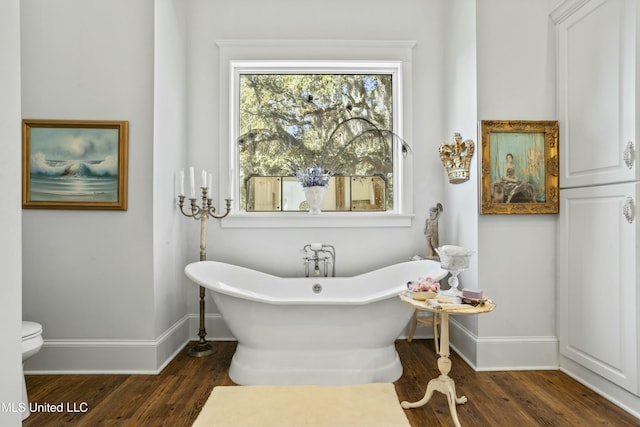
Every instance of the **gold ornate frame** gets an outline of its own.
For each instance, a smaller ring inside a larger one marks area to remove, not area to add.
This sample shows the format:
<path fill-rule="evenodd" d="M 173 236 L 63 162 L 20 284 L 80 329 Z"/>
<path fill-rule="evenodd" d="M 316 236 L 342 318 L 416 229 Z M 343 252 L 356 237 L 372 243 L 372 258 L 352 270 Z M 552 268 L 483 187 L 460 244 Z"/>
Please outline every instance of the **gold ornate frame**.
<path fill-rule="evenodd" d="M 89 210 L 127 210 L 128 133 L 128 121 L 92 121 L 23 119 L 22 124 L 22 205 L 24 209 L 66 209 Z"/>
<path fill-rule="evenodd" d="M 482 120 L 481 125 L 482 142 L 481 197 L 481 214 L 557 214 L 559 210 L 559 168 L 558 153 L 559 133 L 557 121 L 512 121 L 502 120 L 498 121 Z"/>

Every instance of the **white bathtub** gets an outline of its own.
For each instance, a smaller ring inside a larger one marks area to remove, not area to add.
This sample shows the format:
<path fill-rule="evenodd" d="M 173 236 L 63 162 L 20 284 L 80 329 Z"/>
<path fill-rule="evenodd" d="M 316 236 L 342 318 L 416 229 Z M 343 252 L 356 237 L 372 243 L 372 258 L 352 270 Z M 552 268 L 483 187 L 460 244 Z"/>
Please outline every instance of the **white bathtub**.
<path fill-rule="evenodd" d="M 305 384 L 336 385 L 377 382 L 393 382 L 402 376 L 402 368 L 394 343 L 407 324 L 414 310 L 401 302 L 397 295 L 406 288 L 406 282 L 422 277 L 444 278 L 447 273 L 438 262 L 423 260 L 397 264 L 353 277 L 323 278 L 282 278 L 234 265 L 211 261 L 194 262 L 185 268 L 185 273 L 192 281 L 209 289 L 223 318 L 238 341 L 229 372 L 231 379 L 240 385 L 290 385 Z"/>

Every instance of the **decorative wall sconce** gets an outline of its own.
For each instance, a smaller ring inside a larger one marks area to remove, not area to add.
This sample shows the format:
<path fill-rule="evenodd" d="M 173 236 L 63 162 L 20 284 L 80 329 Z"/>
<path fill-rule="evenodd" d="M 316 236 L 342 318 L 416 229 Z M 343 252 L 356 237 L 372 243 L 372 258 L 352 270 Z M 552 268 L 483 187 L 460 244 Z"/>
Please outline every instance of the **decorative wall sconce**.
<path fill-rule="evenodd" d="M 446 170 L 450 183 L 455 184 L 461 183 L 470 179 L 470 164 L 475 148 L 474 144 L 472 140 L 467 140 L 463 142 L 461 135 L 457 131 L 454 135 L 454 142 L 451 144 L 443 143 L 439 148 L 439 152 L 441 160 Z"/>

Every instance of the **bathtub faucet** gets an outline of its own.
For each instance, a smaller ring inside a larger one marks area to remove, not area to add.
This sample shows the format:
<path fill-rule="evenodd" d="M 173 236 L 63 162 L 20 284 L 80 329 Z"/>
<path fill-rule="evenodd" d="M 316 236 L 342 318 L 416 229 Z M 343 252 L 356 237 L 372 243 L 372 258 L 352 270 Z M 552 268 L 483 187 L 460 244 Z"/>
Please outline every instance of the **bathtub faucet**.
<path fill-rule="evenodd" d="M 303 249 L 305 253 L 303 259 L 305 267 L 305 277 L 316 276 L 321 276 L 328 277 L 328 267 L 331 263 L 332 271 L 331 276 L 335 278 L 335 248 L 331 245 L 327 245 L 320 243 L 311 243 L 305 245 Z M 311 271 L 310 266 L 314 269 Z M 321 270 L 321 264 L 322 266 L 322 273 Z"/>

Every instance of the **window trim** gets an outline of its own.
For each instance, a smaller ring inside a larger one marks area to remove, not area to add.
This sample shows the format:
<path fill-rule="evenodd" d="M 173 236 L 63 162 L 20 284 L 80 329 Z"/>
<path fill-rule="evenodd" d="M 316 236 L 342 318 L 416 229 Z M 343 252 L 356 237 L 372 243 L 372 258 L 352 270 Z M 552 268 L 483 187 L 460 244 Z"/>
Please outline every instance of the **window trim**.
<path fill-rule="evenodd" d="M 239 160 L 239 149 L 236 143 L 239 128 L 237 111 L 238 87 L 235 83 L 242 72 L 270 72 L 275 73 L 294 72 L 305 73 L 314 72 L 346 73 L 353 72 L 361 74 L 372 73 L 392 74 L 394 90 L 394 132 L 405 139 L 410 140 L 408 132 L 411 128 L 410 120 L 403 114 L 410 102 L 411 74 L 411 55 L 415 41 L 314 41 L 216 41 L 220 51 L 220 141 L 228 141 L 219 145 L 220 151 L 219 187 L 221 196 L 228 193 L 233 200 L 231 213 L 222 223 L 222 227 L 240 228 L 353 227 L 407 227 L 411 225 L 413 205 L 412 200 L 412 178 L 407 172 L 412 170 L 411 155 L 403 159 L 400 144 L 396 144 L 394 151 L 394 209 L 390 211 L 361 213 L 351 212 L 325 212 L 318 216 L 310 216 L 303 212 L 282 212 L 272 213 L 244 212 L 239 209 L 239 178 L 236 174 Z M 350 59 L 334 59 L 345 56 Z M 283 60 L 278 58 L 295 58 Z"/>

